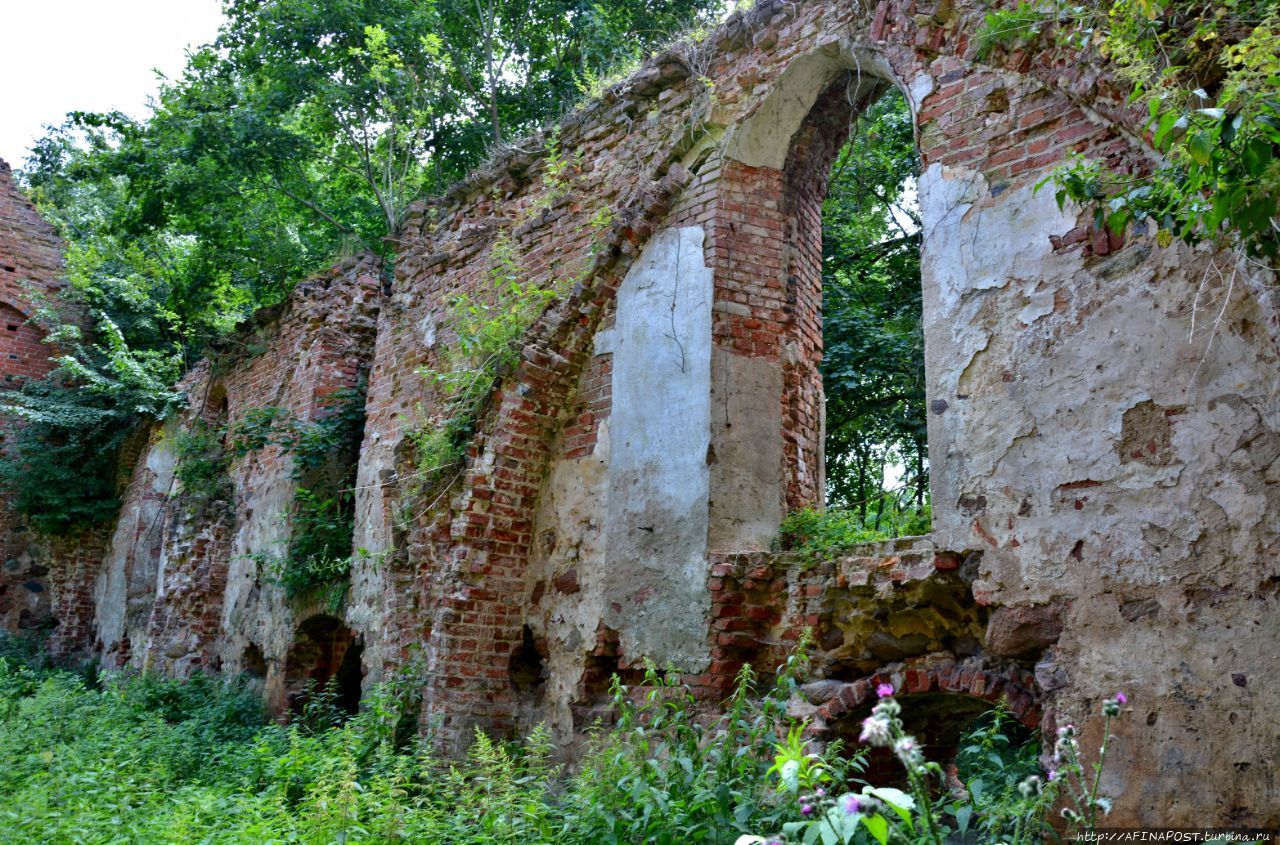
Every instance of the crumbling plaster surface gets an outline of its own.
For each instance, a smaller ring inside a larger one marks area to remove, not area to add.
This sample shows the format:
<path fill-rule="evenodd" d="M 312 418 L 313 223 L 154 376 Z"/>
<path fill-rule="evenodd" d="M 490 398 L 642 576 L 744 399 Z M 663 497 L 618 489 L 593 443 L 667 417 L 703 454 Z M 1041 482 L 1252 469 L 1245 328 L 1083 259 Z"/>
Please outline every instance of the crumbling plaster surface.
<path fill-rule="evenodd" d="M 625 278 L 618 293 L 616 322 L 609 336 L 597 340 L 597 350 L 613 352 L 613 384 L 608 477 L 609 489 L 604 525 L 608 578 L 606 625 L 620 632 L 623 653 L 640 655 L 690 671 L 699 671 L 707 662 L 705 637 L 709 476 L 711 328 L 712 275 L 703 258 L 703 230 L 696 226 L 661 231 L 650 241 Z"/>
<path fill-rule="evenodd" d="M 1275 344 L 1254 344 L 1241 333 L 1271 320 L 1269 304 L 1241 281 L 1225 311 L 1214 268 L 1234 264 L 1232 257 L 1181 247 L 1160 250 L 1139 231 L 1124 251 L 1085 259 L 1080 250 L 1057 254 L 1050 239 L 1073 229 L 1075 210 L 1059 213 L 1049 192 L 1022 185 L 993 196 L 980 175 L 933 165 L 920 180 L 926 240 L 923 269 L 936 539 L 945 546 L 993 549 L 984 559 L 991 568 L 980 589 L 1003 601 L 1045 602 L 1058 594 L 1082 594 L 1102 577 L 1147 587 L 1187 579 L 1215 584 L 1258 583 L 1278 571 L 1260 564 L 1278 541 L 1280 493 L 1264 476 L 1280 452 Z M 1192 333 L 1192 312 L 1199 295 L 1201 312 L 1224 312 L 1220 326 Z M 1206 553 L 1240 561 L 1236 566 L 1205 567 Z"/>
<path fill-rule="evenodd" d="M 597 631 L 607 612 L 607 590 L 613 574 L 606 561 L 604 528 L 610 493 L 608 468 L 611 440 L 607 421 L 601 431 L 592 455 L 555 462 L 543 490 L 535 523 L 536 533 L 530 563 L 527 603 L 530 626 L 546 641 L 546 687 L 537 711 L 522 714 L 522 721 L 532 724 L 544 719 L 561 742 L 572 741 L 576 727 L 571 707 L 577 703 L 585 659 L 597 647 Z"/>
<path fill-rule="evenodd" d="M 155 594 L 168 500 L 174 490 L 175 459 L 171 441 L 179 429 L 175 419 L 153 430 L 130 485 L 131 494 L 124 501 L 96 583 L 94 604 L 96 635 L 105 665 L 117 668 L 128 662 L 132 645 L 145 643 L 148 623 Z"/>
<path fill-rule="evenodd" d="M 1170 788 L 1211 767 L 1223 780 L 1212 811 L 1235 821 L 1272 821 L 1280 744 L 1280 688 L 1266 680 L 1280 672 L 1275 640 L 1280 618 L 1280 489 L 1273 477 L 1280 453 L 1280 374 L 1269 295 L 1239 257 L 1183 246 L 1161 249 L 1139 228 L 1124 248 L 1104 256 L 1054 248 L 1076 225 L 1077 208 L 1059 212 L 1050 193 L 1024 183 L 996 193 L 979 173 L 935 164 L 921 177 L 920 194 L 926 235 L 923 272 L 936 542 L 946 547 L 983 549 L 977 600 L 996 605 L 1067 604 L 1063 636 L 1038 669 L 1043 685 L 1057 697 L 1056 719 L 1087 722 L 1098 701 L 1120 689 L 1141 689 L 1107 778 L 1129 817 L 1150 824 L 1191 823 L 1205 801 Z"/>

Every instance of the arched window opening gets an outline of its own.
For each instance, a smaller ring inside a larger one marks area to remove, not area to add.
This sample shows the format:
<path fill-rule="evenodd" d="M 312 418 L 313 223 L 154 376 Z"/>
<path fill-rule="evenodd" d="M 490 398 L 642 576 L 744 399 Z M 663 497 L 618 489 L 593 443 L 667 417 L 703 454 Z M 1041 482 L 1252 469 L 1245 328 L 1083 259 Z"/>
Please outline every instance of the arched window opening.
<path fill-rule="evenodd" d="M 902 93 L 891 87 L 859 114 L 831 166 L 822 211 L 822 307 L 823 357 L 821 369 L 825 399 L 825 491 L 828 514 L 870 538 L 928 533 L 930 527 L 920 264 L 921 227 L 915 188 L 919 168 L 910 107 Z"/>

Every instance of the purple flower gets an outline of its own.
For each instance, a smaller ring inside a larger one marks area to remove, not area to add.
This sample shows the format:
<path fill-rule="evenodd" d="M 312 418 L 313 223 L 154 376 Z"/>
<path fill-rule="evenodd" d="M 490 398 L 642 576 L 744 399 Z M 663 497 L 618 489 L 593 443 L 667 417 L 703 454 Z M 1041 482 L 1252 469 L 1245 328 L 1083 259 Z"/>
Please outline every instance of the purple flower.
<path fill-rule="evenodd" d="M 848 794 L 841 800 L 841 807 L 844 813 L 848 815 L 853 815 L 862 811 L 862 803 L 859 797 L 853 794 Z"/>
<path fill-rule="evenodd" d="M 1116 692 L 1115 699 L 1119 704 L 1123 705 L 1128 703 L 1128 699 L 1126 695 L 1122 692 Z"/>
<path fill-rule="evenodd" d="M 1058 772 L 1056 768 L 1050 768 L 1047 773 L 1047 777 L 1049 781 L 1053 781 L 1057 778 Z"/>
<path fill-rule="evenodd" d="M 827 794 L 825 788 L 820 787 L 815 790 L 815 795 L 819 798 L 825 797 Z"/>
<path fill-rule="evenodd" d="M 887 683 L 881 683 L 876 688 L 877 697 L 884 698 L 894 695 L 894 689 L 892 685 Z"/>
<path fill-rule="evenodd" d="M 803 804 L 800 810 L 801 814 L 806 817 L 810 816 L 813 812 L 813 806 L 809 804 Z"/>

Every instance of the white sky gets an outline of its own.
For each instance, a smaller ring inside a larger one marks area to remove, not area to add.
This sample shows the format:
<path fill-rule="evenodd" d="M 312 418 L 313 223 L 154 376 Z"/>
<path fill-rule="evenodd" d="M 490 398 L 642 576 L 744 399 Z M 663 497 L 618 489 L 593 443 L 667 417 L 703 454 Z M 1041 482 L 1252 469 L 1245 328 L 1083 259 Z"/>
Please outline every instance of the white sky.
<path fill-rule="evenodd" d="M 220 0 L 0 0 L 0 158 L 20 168 L 33 141 L 44 133 L 45 124 L 60 124 L 69 110 L 106 111 L 117 109 L 137 117 L 144 113 L 148 98 L 159 89 L 153 68 L 175 78 L 184 66 L 187 45 L 211 42 L 222 19 Z"/>

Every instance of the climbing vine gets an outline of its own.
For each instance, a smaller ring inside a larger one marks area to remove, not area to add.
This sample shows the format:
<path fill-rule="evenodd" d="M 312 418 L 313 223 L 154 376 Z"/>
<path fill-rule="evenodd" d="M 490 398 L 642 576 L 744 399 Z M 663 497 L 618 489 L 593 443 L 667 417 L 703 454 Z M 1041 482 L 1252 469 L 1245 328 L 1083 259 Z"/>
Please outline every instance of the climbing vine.
<path fill-rule="evenodd" d="M 228 472 L 232 457 L 225 447 L 225 428 L 211 426 L 202 420 L 197 420 L 188 427 L 179 431 L 171 440 L 176 464 L 174 473 L 181 499 L 192 513 L 198 513 L 215 503 L 229 501 L 233 488 Z"/>
<path fill-rule="evenodd" d="M 292 459 L 291 478 L 298 484 L 289 514 L 290 538 L 284 553 L 255 552 L 250 555 L 263 575 L 281 585 L 291 597 L 318 587 L 336 587 L 339 598 L 353 559 L 351 547 L 354 530 L 354 477 L 364 424 L 365 387 L 363 383 L 355 387 L 339 389 L 328 396 L 318 420 L 300 420 L 281 407 L 265 406 L 246 410 L 235 424 L 216 426 L 198 420 L 172 438 L 177 462 L 178 496 L 195 510 L 215 501 L 225 501 L 232 491 L 228 471 L 233 461 L 273 445 Z"/>
<path fill-rule="evenodd" d="M 462 461 L 478 417 L 497 380 L 514 369 L 520 358 L 519 342 L 538 315 L 556 295 L 558 287 L 543 287 L 525 280 L 526 273 L 510 237 L 502 233 L 492 245 L 485 289 L 491 293 L 486 299 L 465 292 L 450 298 L 445 323 L 455 339 L 443 349 L 437 361 L 418 370 L 435 391 L 435 408 L 419 427 L 407 434 L 414 451 L 410 500 L 447 479 Z"/>

